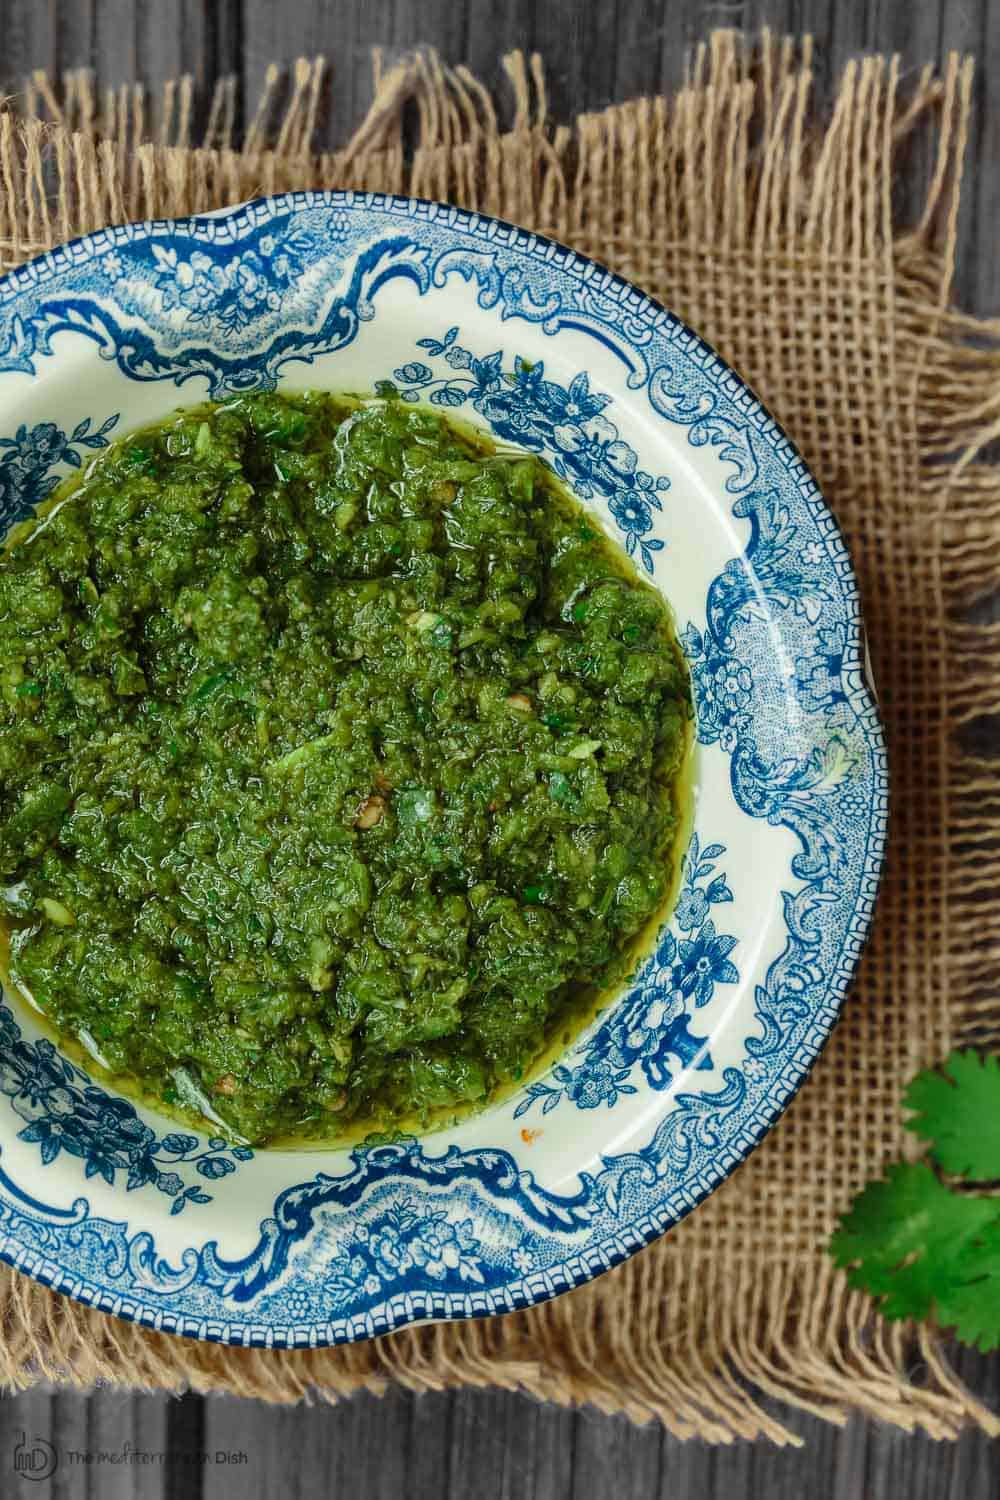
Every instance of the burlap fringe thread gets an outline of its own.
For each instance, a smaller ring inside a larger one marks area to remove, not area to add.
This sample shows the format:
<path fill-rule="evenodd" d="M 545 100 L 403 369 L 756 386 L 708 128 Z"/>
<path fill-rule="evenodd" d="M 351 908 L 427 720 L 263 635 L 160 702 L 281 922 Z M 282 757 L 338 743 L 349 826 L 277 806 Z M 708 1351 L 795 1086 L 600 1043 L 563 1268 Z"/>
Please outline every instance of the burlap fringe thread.
<path fill-rule="evenodd" d="M 60 91 L 36 74 L 20 107 L 0 113 L 0 264 L 7 269 L 58 242 L 117 221 L 193 213 L 284 189 L 330 186 L 400 192 L 453 201 L 532 226 L 608 262 L 687 316 L 753 377 L 794 433 L 838 510 L 856 552 L 894 747 L 899 858 L 887 873 L 880 923 L 860 988 L 819 1067 L 779 1130 L 722 1191 L 664 1241 L 572 1296 L 505 1318 L 403 1331 L 382 1340 L 335 1350 L 269 1353 L 182 1342 L 103 1316 L 5 1269 L 0 1285 L 2 1381 L 20 1387 L 40 1378 L 231 1392 L 285 1402 L 401 1383 L 413 1389 L 494 1385 L 663 1422 L 680 1437 L 799 1439 L 770 1411 L 770 1397 L 842 1424 L 851 1410 L 949 1438 L 970 1420 L 997 1434 L 1000 1424 L 953 1376 L 931 1331 L 886 1324 L 828 1263 L 821 1245 L 851 1193 L 900 1151 L 898 1100 L 907 1075 L 960 1040 L 1000 1044 L 1000 784 L 993 761 L 956 753 L 952 727 L 1000 710 L 1000 624 L 968 623 L 968 602 L 1000 587 L 1000 481 L 979 454 L 1000 432 L 1000 328 L 949 310 L 960 170 L 968 121 L 971 63 L 951 57 L 940 77 L 927 67 L 902 98 L 896 61 L 872 56 L 847 66 L 825 132 L 810 127 L 811 44 L 765 38 L 756 48 L 723 31 L 696 51 L 686 85 L 674 98 L 639 101 L 580 118 L 573 129 L 548 123 L 544 74 L 537 58 L 504 60 L 514 96 L 513 125 L 501 130 L 491 97 L 475 76 L 423 53 L 377 75 L 374 105 L 346 149 L 317 155 L 310 149 L 323 92 L 323 62 L 297 63 L 283 112 L 275 69 L 240 149 L 234 145 L 235 83 L 218 85 L 202 144 L 191 145 L 191 80 L 167 87 L 154 123 L 137 87 L 96 98 L 87 74 L 68 74 Z M 908 229 L 894 229 L 890 192 L 894 166 L 919 144 L 931 164 L 926 198 Z M 404 151 L 403 106 L 416 110 L 416 141 Z"/>

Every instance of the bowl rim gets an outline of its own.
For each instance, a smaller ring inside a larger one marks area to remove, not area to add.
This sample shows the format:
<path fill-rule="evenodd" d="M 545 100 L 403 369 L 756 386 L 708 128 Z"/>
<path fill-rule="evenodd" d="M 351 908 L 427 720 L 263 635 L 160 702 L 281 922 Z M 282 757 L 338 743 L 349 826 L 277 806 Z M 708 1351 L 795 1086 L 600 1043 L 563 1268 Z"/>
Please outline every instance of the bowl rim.
<path fill-rule="evenodd" d="M 409 1307 L 397 1306 L 404 1294 L 388 1295 L 377 1313 L 351 1317 L 349 1332 L 335 1332 L 333 1322 L 309 1325 L 307 1340 L 301 1337 L 304 1325 L 220 1322 L 180 1315 L 141 1301 L 141 1293 L 125 1299 L 132 1306 L 111 1308 L 109 1291 L 84 1283 L 34 1251 L 19 1245 L 7 1229 L 0 1230 L 0 1260 L 44 1285 L 85 1305 L 157 1331 L 233 1347 L 322 1348 L 363 1341 L 406 1327 L 490 1317 L 541 1304 L 592 1281 L 669 1232 L 723 1184 L 762 1143 L 800 1092 L 830 1039 L 868 941 L 884 869 L 888 835 L 886 811 L 880 828 L 873 825 L 865 852 L 867 889 L 859 891 L 855 907 L 857 949 L 850 962 L 830 975 L 823 991 L 832 1008 L 821 1035 L 799 1044 L 812 1055 L 795 1058 L 797 1073 L 781 1100 L 760 1110 L 753 1127 L 753 1139 L 730 1154 L 709 1182 L 678 1207 L 650 1209 L 651 1228 L 641 1230 L 630 1225 L 625 1236 L 603 1243 L 600 1265 L 576 1256 L 579 1271 L 571 1271 L 568 1256 L 558 1268 L 560 1285 L 527 1288 L 527 1277 L 503 1291 L 504 1305 L 471 1309 L 432 1311 L 433 1292 L 405 1294 Z M 826 535 L 837 541 L 848 566 L 837 576 L 847 625 L 847 644 L 855 648 L 862 672 L 854 696 L 864 707 L 865 741 L 878 787 L 889 797 L 889 765 L 884 727 L 870 665 L 857 576 L 840 524 L 797 445 L 748 380 L 681 316 L 604 263 L 544 234 L 495 215 L 413 195 L 338 189 L 300 189 L 252 197 L 230 206 L 180 217 L 134 220 L 97 229 L 63 242 L 19 265 L 0 280 L 0 320 L 15 293 L 36 284 L 41 266 L 57 277 L 65 269 L 58 257 L 76 249 L 91 258 L 145 235 L 159 242 L 253 212 L 267 216 L 319 206 L 376 209 L 410 213 L 467 232 L 488 224 L 517 237 L 512 246 L 525 255 L 550 247 L 564 257 L 559 269 L 571 272 L 599 271 L 602 290 L 610 285 L 630 298 L 629 313 L 667 319 L 685 335 L 685 346 L 711 357 L 747 402 L 741 409 L 746 417 L 762 416 L 770 425 L 769 446 L 780 440 L 814 485 L 809 507 L 828 522 Z"/>

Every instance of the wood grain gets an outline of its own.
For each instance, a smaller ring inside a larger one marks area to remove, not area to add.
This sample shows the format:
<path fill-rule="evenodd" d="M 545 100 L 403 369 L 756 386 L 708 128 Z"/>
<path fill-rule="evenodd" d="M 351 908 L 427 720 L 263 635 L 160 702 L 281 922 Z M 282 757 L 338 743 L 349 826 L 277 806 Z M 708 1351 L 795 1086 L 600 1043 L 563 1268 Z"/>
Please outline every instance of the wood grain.
<path fill-rule="evenodd" d="M 976 1433 L 951 1446 L 853 1418 L 842 1431 L 802 1414 L 781 1414 L 804 1440 L 799 1450 L 744 1443 L 725 1448 L 676 1441 L 655 1424 L 644 1428 L 586 1409 L 574 1413 L 515 1394 L 472 1391 L 417 1396 L 395 1389 L 382 1399 L 363 1394 L 334 1408 L 321 1404 L 285 1409 L 223 1397 L 183 1399 L 102 1391 L 90 1396 L 38 1389 L 0 1402 L 0 1494 L 7 1500 L 294 1500 L 354 1495 L 363 1500 L 578 1500 L 888 1500 L 996 1500 L 1000 1467 L 999 1445 Z M 63 1457 L 51 1481 L 15 1478 L 9 1460 L 22 1428 L 29 1443 L 48 1436 Z M 968 1376 L 988 1401 L 1000 1400 L 1000 1363 L 959 1355 Z M 110 1463 L 109 1455 L 125 1451 L 125 1444 L 150 1456 L 150 1462 Z M 72 1452 L 91 1452 L 90 1466 L 72 1461 Z"/>
<path fill-rule="evenodd" d="M 392 1500 L 522 1500 L 686 1500 L 995 1500 L 1000 1488 L 1000 1448 L 975 1432 L 948 1446 L 853 1418 L 842 1431 L 798 1413 L 781 1415 L 805 1441 L 798 1451 L 748 1443 L 725 1448 L 678 1443 L 657 1426 L 641 1429 L 590 1410 L 571 1412 L 503 1392 L 363 1395 L 334 1408 L 322 1404 L 283 1409 L 224 1398 L 171 1398 L 105 1391 L 89 1395 L 38 1388 L 0 1400 L 0 1497 L 9 1500 L 282 1500 L 323 1495 Z M 816 41 L 819 90 L 828 93 L 845 60 L 861 51 L 899 51 L 904 74 L 954 48 L 976 52 L 979 62 L 968 174 L 960 222 L 958 299 L 972 311 L 1000 314 L 1000 88 L 985 83 L 1000 77 L 1000 0 L 605 0 L 597 5 L 565 0 L 287 0 L 0 0 L 1 78 L 13 88 L 33 69 L 90 66 L 105 87 L 140 77 L 152 85 L 186 71 L 200 83 L 200 110 L 215 76 L 238 75 L 243 114 L 256 98 L 269 63 L 322 52 L 332 61 L 325 140 L 342 140 L 372 99 L 370 48 L 380 44 L 388 61 L 419 44 L 434 45 L 448 61 L 465 61 L 508 100 L 499 58 L 514 46 L 540 51 L 547 61 L 552 114 L 557 118 L 677 85 L 688 49 L 715 24 L 813 33 Z M 28 1445 L 45 1438 L 59 1451 L 60 1465 L 50 1479 L 30 1480 L 14 1474 L 14 1453 L 22 1432 Z M 960 1371 L 987 1403 L 1000 1406 L 1000 1361 L 959 1350 Z M 109 1462 L 126 1444 L 150 1456 L 149 1461 Z M 73 1451 L 97 1455 L 90 1465 L 72 1461 Z"/>

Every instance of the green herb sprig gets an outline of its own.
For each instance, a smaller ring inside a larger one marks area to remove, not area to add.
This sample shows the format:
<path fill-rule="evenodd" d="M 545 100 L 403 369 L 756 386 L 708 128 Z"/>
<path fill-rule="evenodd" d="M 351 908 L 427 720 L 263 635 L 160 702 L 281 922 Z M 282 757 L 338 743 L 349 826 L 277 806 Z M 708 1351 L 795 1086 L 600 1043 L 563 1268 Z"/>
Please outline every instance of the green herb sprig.
<path fill-rule="evenodd" d="M 955 1050 L 940 1068 L 921 1072 L 911 1081 L 903 1102 L 913 1113 L 906 1127 L 930 1145 L 926 1160 L 898 1163 L 889 1168 L 886 1179 L 868 1185 L 856 1199 L 830 1240 L 829 1250 L 837 1264 L 848 1269 L 849 1283 L 880 1299 L 881 1310 L 890 1318 L 934 1319 L 942 1327 L 953 1328 L 960 1340 L 986 1351 L 1000 1347 L 1000 1155 L 1000 1058 Z"/>

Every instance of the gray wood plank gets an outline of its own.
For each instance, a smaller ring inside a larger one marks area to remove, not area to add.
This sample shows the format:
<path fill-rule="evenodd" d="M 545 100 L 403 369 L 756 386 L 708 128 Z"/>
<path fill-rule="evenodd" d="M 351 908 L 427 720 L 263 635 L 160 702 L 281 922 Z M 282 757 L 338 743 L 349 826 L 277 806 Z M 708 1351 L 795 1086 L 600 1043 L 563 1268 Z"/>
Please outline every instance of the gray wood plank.
<path fill-rule="evenodd" d="M 204 1500 L 264 1500 L 272 1494 L 285 1494 L 291 1499 L 298 1494 L 298 1467 L 303 1463 L 303 1450 L 309 1447 L 309 1461 L 317 1477 L 324 1473 L 325 1445 L 315 1446 L 312 1410 L 305 1408 L 266 1408 L 259 1402 L 245 1402 L 225 1396 L 214 1396 L 205 1400 L 206 1447 L 233 1453 L 248 1452 L 248 1466 L 234 1464 L 214 1466 L 205 1474 L 201 1493 Z M 339 1423 L 340 1411 L 332 1413 L 336 1421 L 327 1428 Z"/>
<path fill-rule="evenodd" d="M 386 1465 L 391 1476 L 397 1472 L 397 1464 L 402 1457 L 401 1487 L 398 1493 L 405 1493 L 407 1485 L 413 1494 L 430 1495 L 442 1489 L 448 1470 L 456 1404 L 463 1399 L 452 1392 L 428 1398 L 407 1393 L 391 1393 L 401 1399 L 408 1409 L 406 1438 L 399 1452 L 393 1452 Z M 384 1430 L 389 1440 L 398 1429 L 395 1415 L 386 1419 L 386 1428 L 381 1427 L 377 1411 L 375 1417 L 377 1435 Z M 374 1402 L 374 1397 L 361 1398 Z"/>
<path fill-rule="evenodd" d="M 382 0 L 378 5 L 340 4 L 333 0 L 316 0 L 290 7 L 252 2 L 243 11 L 243 83 L 249 108 L 260 95 L 269 64 L 322 53 L 330 60 L 331 72 L 327 117 L 322 138 L 332 143 L 343 139 L 363 115 L 372 99 L 371 48 L 380 46 L 388 63 L 422 41 L 437 46 L 447 58 L 462 58 L 468 7 L 443 0 L 422 0 L 416 5 L 407 0 Z M 496 64 L 496 49 L 492 49 L 491 68 Z"/>
<path fill-rule="evenodd" d="M 633 1495 L 653 1496 L 670 1493 L 699 1493 L 694 1489 L 679 1489 L 671 1472 L 671 1459 L 675 1448 L 688 1458 L 705 1459 L 705 1448 L 696 1453 L 686 1445 L 662 1441 L 667 1436 L 656 1423 L 638 1427 L 623 1417 L 610 1417 L 585 1408 L 575 1422 L 571 1494 L 574 1500 L 588 1500 L 597 1495 L 610 1496 L 620 1492 L 624 1475 Z"/>
<path fill-rule="evenodd" d="M 247 1453 L 248 1464 L 213 1462 L 205 1467 L 202 1500 L 271 1500 L 272 1496 L 297 1497 L 320 1493 L 334 1495 L 354 1493 L 362 1474 L 371 1500 L 388 1500 L 406 1492 L 408 1455 L 412 1452 L 412 1399 L 402 1392 L 393 1390 L 382 1402 L 365 1394 L 332 1408 L 324 1403 L 278 1408 L 222 1396 L 208 1398 L 205 1403 L 205 1445 L 207 1453 Z M 441 1464 L 446 1447 L 446 1423 L 438 1422 L 426 1437 Z"/>
<path fill-rule="evenodd" d="M 98 1500 L 161 1500 L 165 1484 L 170 1398 L 108 1389 L 96 1391 L 88 1397 L 76 1398 L 86 1402 L 88 1416 L 87 1449 L 95 1454 L 121 1455 L 122 1461 L 95 1464 L 88 1475 L 92 1495 Z"/>
<path fill-rule="evenodd" d="M 102 82 L 113 86 L 139 77 L 155 81 L 190 73 L 202 83 L 214 76 L 218 60 L 209 44 L 213 35 L 212 8 L 195 0 L 143 0 L 101 0 L 93 9 L 90 62 L 98 68 Z M 164 24 L 169 15 L 175 24 Z M 225 60 L 231 67 L 235 58 Z"/>
<path fill-rule="evenodd" d="M 75 1391 L 56 1391 L 51 1395 L 50 1438 L 58 1463 L 51 1480 L 53 1500 L 75 1500 L 91 1491 L 91 1477 L 85 1466 L 81 1466 L 70 1456 L 89 1451 L 89 1403 Z"/>
<path fill-rule="evenodd" d="M 0 1492 L 6 1497 L 8 1493 L 20 1500 L 27 1496 L 37 1496 L 39 1500 L 52 1500 L 55 1495 L 55 1468 L 59 1459 L 52 1444 L 55 1418 L 54 1394 L 46 1387 L 26 1391 L 11 1399 L 0 1401 Z M 86 1494 L 85 1488 L 78 1487 L 76 1500 Z"/>
<path fill-rule="evenodd" d="M 55 28 L 49 6 L 40 4 L 29 5 L 20 0 L 0 0 L 0 33 L 4 37 L 2 73 L 7 80 L 20 77 L 35 67 L 51 68 L 54 62 L 53 43 Z"/>
<path fill-rule="evenodd" d="M 516 1395 L 472 1391 L 416 1397 L 397 1391 L 382 1401 L 363 1394 L 344 1406 L 291 1413 L 217 1397 L 208 1400 L 208 1449 L 218 1440 L 249 1452 L 248 1471 L 207 1469 L 205 1500 L 264 1500 L 281 1479 L 284 1495 L 297 1496 L 306 1474 L 334 1495 L 352 1474 L 356 1493 L 365 1497 L 477 1496 L 477 1500 L 640 1500 L 691 1496 L 725 1500 L 737 1495 L 774 1500 L 966 1500 L 994 1500 L 1000 1484 L 1000 1445 L 972 1432 L 955 1445 L 878 1426 L 855 1415 L 842 1431 L 805 1414 L 780 1413 L 805 1442 L 803 1448 L 778 1448 L 766 1442 L 734 1444 L 725 1448 L 673 1439 L 659 1426 L 636 1428 L 621 1417 L 607 1417 L 587 1408 L 573 1413 Z M 297 1449 L 309 1449 L 310 1461 L 305 1465 Z M 294 1446 L 285 1440 L 294 1429 Z"/>
<path fill-rule="evenodd" d="M 17 92 L 31 72 L 41 67 L 57 78 L 68 68 L 86 67 L 93 70 L 98 90 L 142 79 L 156 95 L 164 82 L 190 73 L 197 87 L 191 127 L 195 138 L 205 122 L 212 84 L 219 76 L 241 74 L 243 0 L 0 0 L 0 34 L 5 42 L 0 58 L 0 80 L 5 88 Z"/>
<path fill-rule="evenodd" d="M 168 1427 L 171 1398 L 126 1391 L 102 1390 L 89 1394 L 41 1386 L 17 1396 L 0 1400 L 0 1496 L 34 1497 L 38 1500 L 165 1500 L 168 1480 Z M 36 1454 L 35 1463 L 25 1473 L 26 1455 Z M 47 1459 L 54 1471 L 47 1477 L 41 1467 Z"/>
<path fill-rule="evenodd" d="M 193 1448 L 175 1440 L 172 1465 L 118 1468 L 99 1460 L 102 1453 L 121 1451 L 125 1443 L 155 1455 L 167 1445 L 168 1398 L 104 1392 L 91 1397 L 38 1390 L 0 1403 L 0 1495 L 67 1500 L 267 1500 L 351 1493 L 363 1500 L 403 1500 L 445 1495 L 452 1500 L 576 1500 L 674 1500 L 674 1496 L 723 1500 L 739 1495 L 767 1500 L 994 1500 L 1000 1486 L 1000 1445 L 974 1432 L 953 1445 L 853 1418 L 843 1431 L 803 1414 L 781 1413 L 804 1441 L 804 1447 L 781 1449 L 764 1442 L 719 1447 L 675 1440 L 655 1424 L 643 1428 L 589 1409 L 569 1411 L 514 1394 L 476 1391 L 422 1395 L 393 1390 L 383 1399 L 363 1394 L 332 1408 L 322 1404 L 285 1409 L 221 1396 L 206 1399 L 203 1434 Z M 60 1467 L 49 1482 L 15 1478 L 10 1461 L 22 1426 L 29 1449 L 47 1436 L 60 1452 Z M 1000 1362 L 964 1355 L 964 1362 L 988 1400 L 1000 1398 Z M 96 1460 L 88 1466 L 72 1462 L 72 1452 L 91 1452 Z"/>
<path fill-rule="evenodd" d="M 575 1495 L 574 1481 L 577 1461 L 575 1438 L 578 1428 L 575 1414 L 550 1405 L 543 1405 L 517 1393 L 470 1391 L 451 1396 L 450 1442 L 447 1467 L 448 1496 L 460 1500 L 478 1490 L 484 1500 L 563 1500 Z"/>
<path fill-rule="evenodd" d="M 205 1409 L 205 1451 L 246 1451 L 250 1462 L 244 1467 L 211 1463 L 205 1468 L 203 1500 L 269 1500 L 278 1493 L 288 1497 L 311 1494 L 310 1484 L 332 1495 L 356 1492 L 371 1500 L 399 1500 L 400 1496 L 448 1495 L 460 1500 L 475 1491 L 479 1500 L 523 1500 L 574 1495 L 572 1453 L 576 1414 L 514 1394 L 477 1391 L 416 1395 L 395 1389 L 380 1399 L 366 1393 L 333 1407 L 319 1404 L 286 1410 L 220 1396 L 207 1399 Z M 646 1445 L 655 1451 L 660 1437 L 652 1428 Z M 624 1444 L 630 1429 L 620 1423 Z M 585 1493 L 606 1495 L 609 1491 L 592 1489 Z"/>

